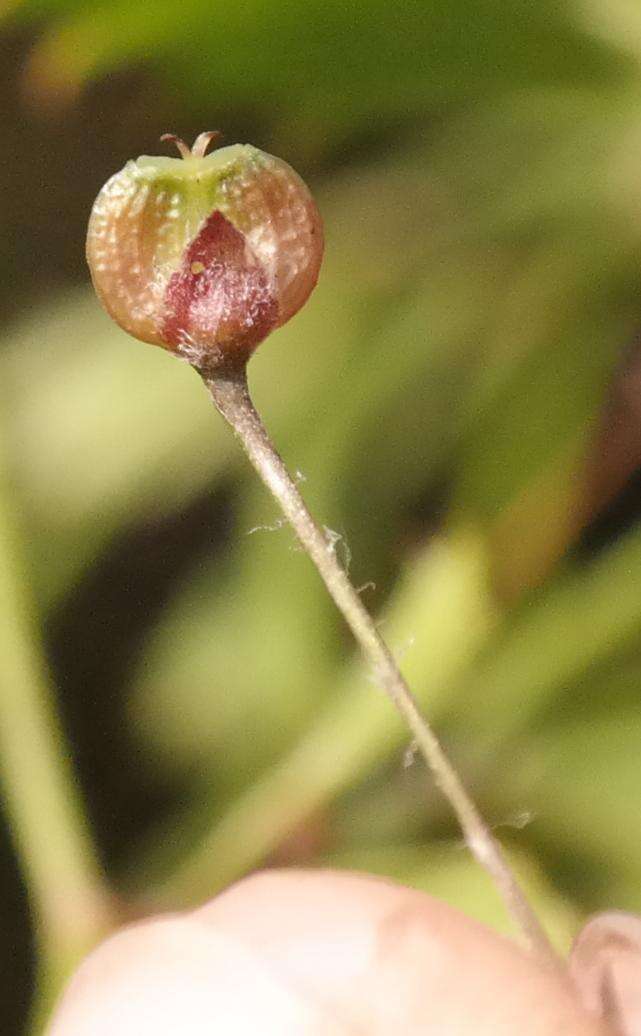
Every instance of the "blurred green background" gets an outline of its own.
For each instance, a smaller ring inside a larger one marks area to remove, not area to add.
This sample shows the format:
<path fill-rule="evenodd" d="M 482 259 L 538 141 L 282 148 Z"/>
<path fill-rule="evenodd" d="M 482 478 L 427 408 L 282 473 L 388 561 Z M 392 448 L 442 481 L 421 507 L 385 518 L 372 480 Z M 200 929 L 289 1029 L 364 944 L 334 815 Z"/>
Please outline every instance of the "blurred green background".
<path fill-rule="evenodd" d="M 97 190 L 129 157 L 162 151 L 159 134 L 221 128 L 228 142 L 247 140 L 290 161 L 311 184 L 326 222 L 327 252 L 320 285 L 302 314 L 260 348 L 249 369 L 257 403 L 319 520 L 343 536 L 338 549 L 487 818 L 505 842 L 554 940 L 565 948 L 584 915 L 605 907 L 641 910 L 641 19 L 635 0 L 398 0 L 250 0 L 235 4 L 209 0 L 48 0 L 5 3 L 1 20 L 0 372 L 3 472 L 0 490 L 0 744 L 5 795 L 0 853 L 0 968 L 5 1032 L 25 1032 L 80 951 L 122 918 L 197 902 L 258 865 L 328 864 L 370 870 L 421 887 L 508 931 L 505 917 L 393 712 L 361 663 L 320 582 L 277 515 L 190 369 L 113 327 L 90 291 L 83 253 L 86 219 Z"/>

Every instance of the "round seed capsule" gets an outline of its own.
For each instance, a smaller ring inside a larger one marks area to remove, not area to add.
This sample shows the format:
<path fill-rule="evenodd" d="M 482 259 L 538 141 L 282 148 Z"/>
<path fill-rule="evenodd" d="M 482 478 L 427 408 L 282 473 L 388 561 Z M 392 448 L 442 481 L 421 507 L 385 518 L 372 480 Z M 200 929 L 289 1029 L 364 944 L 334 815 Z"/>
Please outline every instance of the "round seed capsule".
<path fill-rule="evenodd" d="M 308 187 L 288 164 L 249 145 L 236 145 L 205 153 L 215 133 L 200 134 L 191 150 L 177 137 L 166 135 L 179 149 L 181 158 L 143 156 L 129 163 L 103 186 L 92 209 L 87 236 L 87 257 L 95 289 L 105 309 L 122 328 L 139 339 L 165 347 L 201 367 L 232 362 L 245 362 L 259 343 L 300 309 L 316 284 L 323 253 L 322 221 Z"/>

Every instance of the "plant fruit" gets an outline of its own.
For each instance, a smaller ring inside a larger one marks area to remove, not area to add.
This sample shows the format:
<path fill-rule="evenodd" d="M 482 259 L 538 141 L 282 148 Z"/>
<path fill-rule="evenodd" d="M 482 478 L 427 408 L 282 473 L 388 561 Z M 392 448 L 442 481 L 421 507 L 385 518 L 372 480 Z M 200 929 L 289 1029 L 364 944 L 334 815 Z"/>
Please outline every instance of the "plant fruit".
<path fill-rule="evenodd" d="M 191 150 L 178 138 L 167 135 L 178 147 L 181 158 L 141 156 L 110 178 L 97 197 L 90 217 L 87 240 L 87 257 L 95 289 L 105 309 L 120 326 L 135 337 L 177 353 L 199 368 L 210 368 L 229 363 L 245 363 L 259 342 L 299 311 L 316 284 L 323 253 L 322 221 L 312 196 L 301 178 L 288 164 L 249 145 L 234 145 L 205 154 L 215 133 L 200 134 Z"/>

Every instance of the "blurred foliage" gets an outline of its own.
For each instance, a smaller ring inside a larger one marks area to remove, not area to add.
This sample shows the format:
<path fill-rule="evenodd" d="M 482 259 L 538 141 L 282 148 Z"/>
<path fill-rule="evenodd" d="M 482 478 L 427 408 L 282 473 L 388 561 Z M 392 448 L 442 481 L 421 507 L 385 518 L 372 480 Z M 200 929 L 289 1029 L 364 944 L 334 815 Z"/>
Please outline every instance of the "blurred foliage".
<path fill-rule="evenodd" d="M 641 908 L 636 797 L 641 778 L 641 530 L 641 355 L 641 20 L 629 3 L 434 0 L 391 5 L 373 0 L 276 0 L 238 4 L 167 0 L 146 4 L 32 0 L 7 6 L 5 32 L 17 51 L 22 120 L 64 140 L 75 113 L 87 103 L 97 132 L 117 122 L 124 75 L 135 69 L 125 122 L 144 109 L 138 152 L 156 148 L 148 128 L 179 113 L 197 129 L 221 123 L 231 139 L 251 127 L 257 145 L 284 155 L 311 178 L 326 223 L 327 256 L 319 288 L 301 315 L 260 349 L 249 370 L 257 402 L 316 515 L 341 534 L 345 560 L 492 824 L 506 828 L 519 868 L 558 943 L 566 945 L 582 913 L 604 907 Z M 14 258 L 31 288 L 2 333 L 0 358 L 4 431 L 33 583 L 65 719 L 109 875 L 121 892 L 151 906 L 193 903 L 257 864 L 316 862 L 373 870 L 425 888 L 501 927 L 501 907 L 460 846 L 450 816 L 417 762 L 403 769 L 406 735 L 359 661 L 315 574 L 284 529 L 190 370 L 163 353 L 129 341 L 105 317 L 87 286 L 67 277 L 44 296 L 31 258 L 17 249 Z M 93 152 L 89 129 L 75 144 L 100 157 L 72 203 L 80 222 L 101 182 L 128 156 L 114 128 Z M 80 155 L 73 151 L 55 173 L 69 195 Z M 33 190 L 27 160 L 17 171 Z"/>

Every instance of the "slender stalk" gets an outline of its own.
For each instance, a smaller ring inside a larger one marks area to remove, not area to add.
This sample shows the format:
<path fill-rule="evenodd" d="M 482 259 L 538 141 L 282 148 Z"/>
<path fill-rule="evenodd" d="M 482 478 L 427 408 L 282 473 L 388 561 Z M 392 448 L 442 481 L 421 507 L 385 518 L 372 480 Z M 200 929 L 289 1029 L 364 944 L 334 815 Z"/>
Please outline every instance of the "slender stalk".
<path fill-rule="evenodd" d="M 41 954 L 40 995 L 46 998 L 72 965 L 105 931 L 111 923 L 111 899 L 103 880 L 62 735 L 25 582 L 19 530 L 8 505 L 8 492 L 0 469 L 0 786 L 35 917 L 36 934 Z"/>
<path fill-rule="evenodd" d="M 487 870 L 501 894 L 505 904 L 532 951 L 548 962 L 558 967 L 558 959 L 544 931 L 512 872 L 500 846 L 481 816 L 427 721 L 423 716 L 396 662 L 336 556 L 335 545 L 314 521 L 303 500 L 298 488 L 273 444 L 251 400 L 244 366 L 212 370 L 199 370 L 215 405 L 238 437 L 251 463 L 278 503 L 304 549 L 316 567 L 329 592 L 353 633 L 369 666 L 406 722 L 440 789 L 453 808 L 470 849 L 480 864 Z"/>

